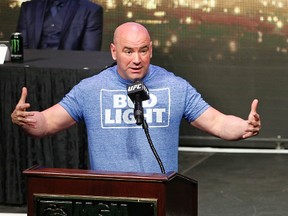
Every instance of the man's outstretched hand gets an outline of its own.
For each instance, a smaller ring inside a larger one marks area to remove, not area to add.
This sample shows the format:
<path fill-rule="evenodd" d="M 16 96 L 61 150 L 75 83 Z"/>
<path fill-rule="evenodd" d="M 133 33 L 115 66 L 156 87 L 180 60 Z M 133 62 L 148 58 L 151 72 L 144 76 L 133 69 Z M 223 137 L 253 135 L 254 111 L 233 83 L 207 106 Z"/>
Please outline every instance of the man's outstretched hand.
<path fill-rule="evenodd" d="M 31 107 L 29 103 L 26 103 L 26 99 L 28 94 L 27 88 L 23 86 L 22 90 L 21 97 L 19 101 L 11 115 L 11 119 L 13 123 L 18 125 L 22 127 L 28 126 L 29 127 L 35 127 L 36 120 L 33 118 L 34 114 L 34 112 L 30 112 L 26 110 Z"/>
<path fill-rule="evenodd" d="M 257 112 L 258 100 L 256 99 L 254 99 L 251 105 L 251 110 L 250 112 L 247 120 L 248 126 L 245 132 L 246 132 L 243 136 L 242 138 L 245 139 L 259 134 L 261 127 L 261 123 L 260 116 Z"/>

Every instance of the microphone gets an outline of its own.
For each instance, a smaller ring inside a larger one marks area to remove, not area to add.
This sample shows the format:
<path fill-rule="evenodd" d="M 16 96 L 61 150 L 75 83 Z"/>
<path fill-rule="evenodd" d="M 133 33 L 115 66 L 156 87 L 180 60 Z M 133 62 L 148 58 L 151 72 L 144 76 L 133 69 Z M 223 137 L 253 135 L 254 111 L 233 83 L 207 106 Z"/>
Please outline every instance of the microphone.
<path fill-rule="evenodd" d="M 136 122 L 137 125 L 141 125 L 143 122 L 144 116 L 143 112 L 142 101 L 148 100 L 150 98 L 148 89 L 141 80 L 137 80 L 135 81 L 127 87 L 127 92 L 129 97 L 132 101 L 134 104 L 134 115 Z"/>
<path fill-rule="evenodd" d="M 134 82 L 127 87 L 127 94 L 134 104 L 134 115 L 136 122 L 137 125 L 141 125 L 142 123 L 142 127 L 144 130 L 150 146 L 153 153 L 160 167 L 162 173 L 165 174 L 165 169 L 161 160 L 154 146 L 151 138 L 149 133 L 148 126 L 147 122 L 144 119 L 143 109 L 142 105 L 142 101 L 148 100 L 150 98 L 148 89 L 141 80 L 135 80 Z"/>

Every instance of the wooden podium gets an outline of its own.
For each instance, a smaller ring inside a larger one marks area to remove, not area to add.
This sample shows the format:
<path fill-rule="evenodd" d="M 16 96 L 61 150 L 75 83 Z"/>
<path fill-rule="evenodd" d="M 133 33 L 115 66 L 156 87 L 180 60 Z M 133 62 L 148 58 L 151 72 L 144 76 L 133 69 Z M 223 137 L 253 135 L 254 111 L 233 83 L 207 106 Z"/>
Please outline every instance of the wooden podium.
<path fill-rule="evenodd" d="M 41 215 L 82 216 L 96 215 L 109 216 L 179 216 L 197 216 L 198 199 L 197 198 L 197 182 L 193 180 L 174 172 L 164 174 L 130 173 L 101 172 L 88 170 L 33 167 L 22 172 L 27 176 L 28 190 L 28 216 Z"/>

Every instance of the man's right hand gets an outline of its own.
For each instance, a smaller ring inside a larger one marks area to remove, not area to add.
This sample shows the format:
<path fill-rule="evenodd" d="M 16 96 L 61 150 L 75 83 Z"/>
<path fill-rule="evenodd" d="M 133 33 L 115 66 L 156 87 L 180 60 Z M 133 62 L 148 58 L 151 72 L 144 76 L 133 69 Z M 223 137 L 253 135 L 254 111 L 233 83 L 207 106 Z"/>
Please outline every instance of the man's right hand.
<path fill-rule="evenodd" d="M 23 87 L 21 97 L 19 101 L 11 115 L 11 119 L 13 123 L 18 125 L 22 127 L 35 127 L 36 119 L 33 118 L 34 114 L 34 112 L 25 111 L 29 108 L 30 108 L 30 104 L 28 103 L 26 103 L 27 92 L 27 88 L 25 87 Z"/>

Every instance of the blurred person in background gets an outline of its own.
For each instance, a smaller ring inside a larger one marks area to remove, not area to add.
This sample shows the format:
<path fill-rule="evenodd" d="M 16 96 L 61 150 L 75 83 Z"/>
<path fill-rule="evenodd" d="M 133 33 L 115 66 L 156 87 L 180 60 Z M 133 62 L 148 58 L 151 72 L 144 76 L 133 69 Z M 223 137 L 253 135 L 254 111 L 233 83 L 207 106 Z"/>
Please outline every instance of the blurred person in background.
<path fill-rule="evenodd" d="M 88 0 L 33 0 L 22 3 L 16 31 L 22 33 L 23 39 L 23 45 L 25 49 L 49 49 L 72 50 L 93 50 L 100 51 L 102 42 L 103 20 L 103 9 L 100 5 L 93 3 Z"/>

